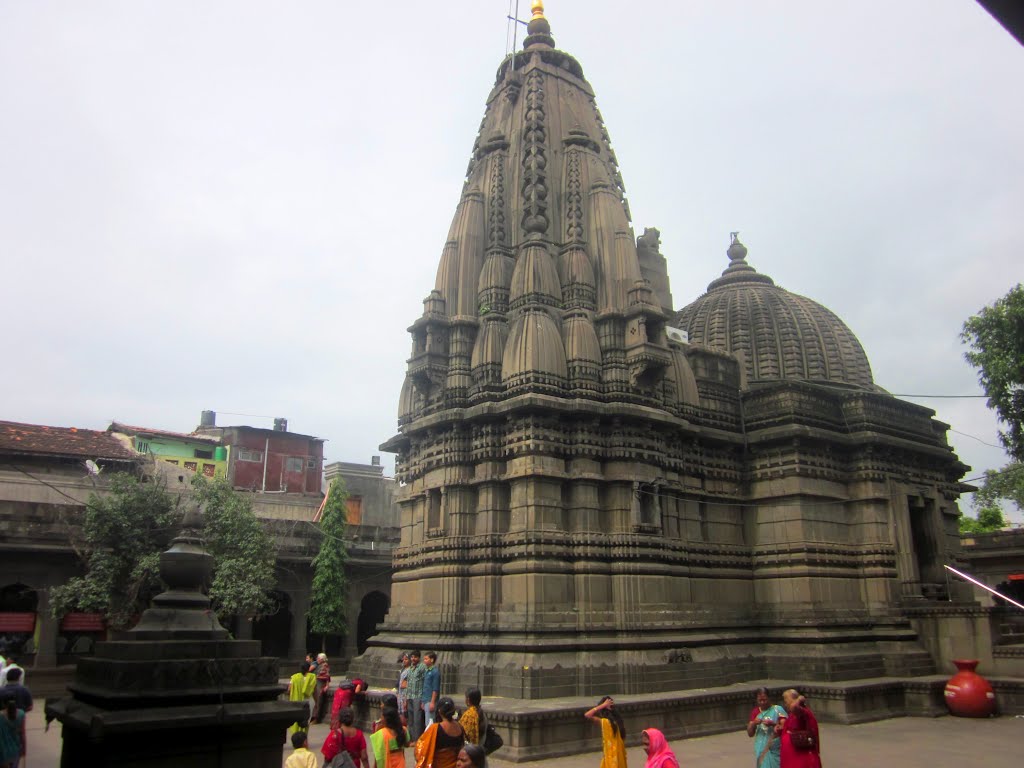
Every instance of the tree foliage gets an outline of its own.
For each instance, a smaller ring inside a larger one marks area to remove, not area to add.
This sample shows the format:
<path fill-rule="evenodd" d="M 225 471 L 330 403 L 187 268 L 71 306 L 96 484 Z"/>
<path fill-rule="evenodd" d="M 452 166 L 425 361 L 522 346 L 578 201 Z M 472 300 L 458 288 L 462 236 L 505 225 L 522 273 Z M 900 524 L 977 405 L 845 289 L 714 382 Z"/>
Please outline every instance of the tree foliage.
<path fill-rule="evenodd" d="M 1000 440 L 1015 462 L 1024 462 L 1024 287 L 1019 283 L 1003 297 L 970 318 L 964 324 L 960 339 L 971 348 L 964 356 L 970 364 L 978 369 L 979 381 L 988 398 L 988 405 L 995 410 L 1006 431 L 999 431 Z"/>
<path fill-rule="evenodd" d="M 159 557 L 180 530 L 183 512 L 189 505 L 204 504 L 204 545 L 214 557 L 214 573 L 209 595 L 219 616 L 260 614 L 270 605 L 267 592 L 274 585 L 274 544 L 256 518 L 249 498 L 232 490 L 226 480 L 209 481 L 198 475 L 189 494 L 170 493 L 159 477 L 145 481 L 125 473 L 112 476 L 109 495 L 90 495 L 82 521 L 81 538 L 76 547 L 87 571 L 84 576 L 73 578 L 51 592 L 52 613 L 58 617 L 70 611 L 101 612 L 111 627 L 126 628 L 160 590 Z"/>
<path fill-rule="evenodd" d="M 1007 502 L 1012 503 L 1019 510 L 1024 510 L 1024 463 L 1014 462 L 999 470 L 987 470 L 982 484 L 974 495 L 972 506 L 978 511 L 975 518 L 964 516 L 960 518 L 960 533 L 983 533 L 1001 530 L 1007 526 L 1008 522 L 1003 514 L 1003 504 Z"/>
<path fill-rule="evenodd" d="M 142 482 L 132 475 L 121 473 L 112 476 L 109 495 L 90 494 L 81 522 L 81 542 L 76 546 L 87 573 L 51 590 L 51 609 L 59 617 L 70 611 L 101 612 L 111 627 L 120 628 L 127 626 L 159 589 L 159 555 L 167 546 L 181 519 L 181 497 L 168 492 L 162 482 Z"/>
<path fill-rule="evenodd" d="M 345 635 L 347 627 L 347 581 L 345 567 L 348 557 L 345 535 L 347 528 L 347 504 L 348 494 L 342 478 L 335 478 L 330 485 L 320 522 L 321 539 L 319 552 L 312 562 L 314 572 L 312 586 L 311 606 L 308 616 L 311 632 L 319 634 Z"/>
<path fill-rule="evenodd" d="M 251 495 L 234 491 L 227 480 L 219 479 L 211 481 L 198 474 L 193 481 L 193 498 L 205 507 L 203 536 L 207 550 L 214 556 L 215 567 L 209 593 L 214 608 L 219 616 L 260 616 L 271 606 L 269 591 L 274 587 L 276 580 L 274 569 L 276 554 L 274 542 L 253 512 Z"/>

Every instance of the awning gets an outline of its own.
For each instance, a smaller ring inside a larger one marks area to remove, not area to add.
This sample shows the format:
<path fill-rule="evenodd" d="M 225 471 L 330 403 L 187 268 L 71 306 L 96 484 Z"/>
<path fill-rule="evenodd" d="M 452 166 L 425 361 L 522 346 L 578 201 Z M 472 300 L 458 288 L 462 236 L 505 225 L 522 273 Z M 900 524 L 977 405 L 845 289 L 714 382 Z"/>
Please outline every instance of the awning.
<path fill-rule="evenodd" d="M 32 612 L 0 612 L 0 633 L 33 633 L 36 619 L 36 614 Z"/>
<path fill-rule="evenodd" d="M 60 631 L 71 632 L 101 632 L 105 631 L 105 626 L 102 614 L 96 613 L 73 612 L 65 615 L 62 620 L 60 626 Z"/>

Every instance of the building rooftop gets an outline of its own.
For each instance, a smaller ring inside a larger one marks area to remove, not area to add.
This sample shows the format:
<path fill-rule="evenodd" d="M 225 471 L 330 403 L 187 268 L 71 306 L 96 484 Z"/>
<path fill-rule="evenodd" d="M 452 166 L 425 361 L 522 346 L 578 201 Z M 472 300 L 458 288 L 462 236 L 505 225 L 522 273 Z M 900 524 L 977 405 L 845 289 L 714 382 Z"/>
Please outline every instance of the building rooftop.
<path fill-rule="evenodd" d="M 138 459 L 138 455 L 109 432 L 71 427 L 61 427 L 0 421 L 0 453 L 22 455 L 70 457 L 98 460 L 133 461 Z"/>
<path fill-rule="evenodd" d="M 215 438 L 208 435 L 182 433 L 139 426 L 125 424 L 114 421 L 110 425 L 107 430 L 109 432 L 115 432 L 130 435 L 138 435 L 169 438 L 170 439 L 204 442 L 213 444 L 219 441 Z"/>

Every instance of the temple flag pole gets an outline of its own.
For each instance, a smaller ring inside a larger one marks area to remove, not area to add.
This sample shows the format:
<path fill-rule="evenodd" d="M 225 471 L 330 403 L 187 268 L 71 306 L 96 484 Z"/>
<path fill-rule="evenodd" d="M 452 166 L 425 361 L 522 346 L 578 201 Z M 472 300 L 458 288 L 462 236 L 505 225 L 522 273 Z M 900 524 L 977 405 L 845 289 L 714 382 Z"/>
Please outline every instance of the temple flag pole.
<path fill-rule="evenodd" d="M 1024 605 L 1000 593 L 996 590 L 990 587 L 976 579 L 948 565 L 944 565 L 944 568 L 961 578 L 975 585 L 984 589 L 1011 604 L 1023 610 L 1024 610 Z"/>

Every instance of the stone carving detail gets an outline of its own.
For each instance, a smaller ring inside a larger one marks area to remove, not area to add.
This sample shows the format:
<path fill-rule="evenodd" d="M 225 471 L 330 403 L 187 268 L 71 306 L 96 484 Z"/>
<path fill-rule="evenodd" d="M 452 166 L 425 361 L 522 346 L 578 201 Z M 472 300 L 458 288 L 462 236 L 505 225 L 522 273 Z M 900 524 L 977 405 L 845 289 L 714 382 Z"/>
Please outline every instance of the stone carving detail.
<path fill-rule="evenodd" d="M 491 154 L 491 176 L 488 206 L 488 231 L 490 247 L 500 247 L 507 245 L 505 186 L 505 165 L 507 158 L 507 153 L 503 151 L 497 151 Z"/>
<path fill-rule="evenodd" d="M 601 143 L 606 153 L 610 167 L 610 175 L 626 213 L 627 221 L 632 221 L 624 183 L 621 173 L 618 166 L 617 158 L 611 146 L 610 136 L 595 100 L 591 98 L 591 103 L 600 131 Z"/>
<path fill-rule="evenodd" d="M 567 153 L 566 162 L 566 241 L 573 243 L 582 243 L 584 238 L 583 207 L 583 192 L 581 178 L 581 160 L 580 151 L 574 148 Z"/>
<path fill-rule="evenodd" d="M 526 103 L 522 155 L 523 180 L 521 189 L 523 202 L 522 229 L 529 234 L 546 234 L 549 223 L 548 215 L 547 156 L 544 92 L 544 78 L 540 70 L 534 69 L 526 76 Z"/>
<path fill-rule="evenodd" d="M 657 228 L 647 227 L 641 236 L 637 238 L 637 248 L 660 254 L 660 232 Z"/>

